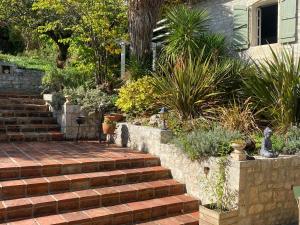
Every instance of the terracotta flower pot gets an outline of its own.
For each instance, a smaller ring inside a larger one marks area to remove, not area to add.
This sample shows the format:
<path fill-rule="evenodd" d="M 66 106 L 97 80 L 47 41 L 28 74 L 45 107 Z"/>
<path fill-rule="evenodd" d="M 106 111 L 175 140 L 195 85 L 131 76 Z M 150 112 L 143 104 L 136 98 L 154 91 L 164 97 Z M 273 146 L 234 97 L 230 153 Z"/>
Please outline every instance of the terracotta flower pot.
<path fill-rule="evenodd" d="M 108 115 L 106 115 L 105 114 L 104 119 L 107 120 L 118 122 L 122 120 L 123 119 L 123 115 L 121 114 L 112 114 Z"/>
<path fill-rule="evenodd" d="M 116 125 L 114 124 L 103 123 L 102 126 L 104 135 L 105 134 L 113 134 L 115 133 Z"/>
<path fill-rule="evenodd" d="M 209 208 L 209 205 L 205 205 L 201 206 L 200 204 L 199 209 L 199 225 L 205 225 L 209 224 L 214 225 L 237 225 L 238 223 L 238 210 L 232 210 L 224 212 L 217 211 Z"/>

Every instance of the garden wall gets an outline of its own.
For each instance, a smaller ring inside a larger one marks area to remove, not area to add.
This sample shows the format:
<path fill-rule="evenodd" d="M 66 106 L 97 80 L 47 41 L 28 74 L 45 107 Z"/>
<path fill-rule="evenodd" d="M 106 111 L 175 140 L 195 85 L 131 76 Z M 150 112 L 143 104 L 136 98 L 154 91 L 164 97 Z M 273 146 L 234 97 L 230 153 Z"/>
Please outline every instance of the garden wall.
<path fill-rule="evenodd" d="M 9 92 L 30 93 L 35 93 L 39 94 L 41 90 L 40 88 L 42 79 L 43 75 L 44 77 L 44 72 L 42 71 L 26 69 L 17 68 L 15 65 L 13 65 L 3 62 L 0 61 L 0 91 L 3 92 Z"/>
<path fill-rule="evenodd" d="M 65 138 L 68 140 L 72 140 L 76 138 L 78 126 L 76 122 L 76 118 L 79 116 L 85 116 L 86 120 L 84 124 L 80 126 L 79 133 L 79 138 L 82 139 L 97 139 L 98 135 L 97 121 L 95 117 L 87 114 L 88 113 L 83 112 L 78 105 L 73 105 L 67 102 L 62 106 L 61 110 L 56 110 L 52 108 L 49 103 L 50 110 L 53 112 L 54 117 L 56 118 L 58 123 L 61 127 L 61 132 L 65 133 Z M 43 96 L 45 97 L 44 98 L 48 103 L 52 101 L 52 96 L 51 94 L 47 94 Z"/>
<path fill-rule="evenodd" d="M 268 159 L 257 157 L 256 160 L 248 161 L 238 161 L 230 160 L 228 184 L 232 191 L 236 192 L 238 209 L 239 225 L 290 225 L 294 223 L 298 220 L 298 213 L 296 201 L 293 196 L 292 185 L 300 185 L 300 156 L 282 156 L 277 159 Z M 118 145 L 126 146 L 153 154 L 160 157 L 162 165 L 163 166 L 171 169 L 174 179 L 186 184 L 187 192 L 191 195 L 201 200 L 202 204 L 206 204 L 212 201 L 212 197 L 205 187 L 207 180 L 204 171 L 204 167 L 210 168 L 209 176 L 213 176 L 217 170 L 217 159 L 212 157 L 201 161 L 192 161 L 179 149 L 172 145 L 167 143 L 172 137 L 171 131 L 164 131 L 154 128 L 141 126 L 137 126 L 125 123 L 120 123 L 118 127 L 116 141 Z"/>

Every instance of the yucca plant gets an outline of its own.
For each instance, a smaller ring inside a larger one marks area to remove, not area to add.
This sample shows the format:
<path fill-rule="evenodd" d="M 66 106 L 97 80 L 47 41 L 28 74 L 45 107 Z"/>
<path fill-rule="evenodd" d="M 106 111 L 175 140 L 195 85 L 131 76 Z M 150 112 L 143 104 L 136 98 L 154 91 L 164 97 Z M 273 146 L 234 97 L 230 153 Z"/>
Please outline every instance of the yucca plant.
<path fill-rule="evenodd" d="M 169 23 L 169 29 L 168 27 L 169 34 L 166 40 L 166 44 L 164 48 L 165 55 L 169 57 L 175 61 L 178 57 L 182 58 L 186 58 L 190 55 L 195 55 L 199 52 L 200 46 L 200 42 L 204 37 L 204 33 L 208 32 L 208 24 L 209 18 L 208 13 L 204 10 L 195 9 L 191 9 L 184 5 L 181 5 L 170 9 L 166 12 L 166 17 Z"/>
<path fill-rule="evenodd" d="M 273 125 L 278 127 L 280 130 L 284 130 L 294 123 L 299 123 L 299 108 L 300 86 L 300 60 L 295 58 L 294 52 L 284 49 L 278 54 L 270 47 L 272 58 L 268 59 L 256 64 L 257 69 L 257 73 L 243 78 L 243 81 L 245 85 L 245 90 L 247 94 L 253 97 L 264 113 L 264 117 L 268 118 Z"/>
<path fill-rule="evenodd" d="M 153 83 L 155 90 L 159 97 L 160 103 L 177 113 L 178 116 L 183 120 L 191 119 L 203 116 L 208 117 L 212 115 L 213 111 L 213 106 L 218 102 L 218 96 L 222 93 L 217 90 L 218 85 L 222 82 L 228 68 L 227 66 L 220 66 L 211 63 L 211 58 L 203 58 L 203 50 L 198 59 L 189 58 L 185 64 L 176 64 L 174 67 L 171 63 L 167 66 L 162 66 L 158 73 L 154 75 L 154 79 Z"/>
<path fill-rule="evenodd" d="M 168 9 L 166 13 L 166 18 L 168 21 L 168 36 L 166 37 L 162 53 L 162 60 L 174 62 L 187 60 L 190 56 L 193 58 L 197 58 L 200 52 L 204 49 L 206 50 L 204 52 L 207 57 L 213 55 L 213 59 L 217 59 L 221 55 L 227 54 L 227 50 L 226 41 L 224 36 L 220 34 L 214 34 L 209 31 L 209 15 L 206 10 L 202 10 L 197 8 L 190 8 L 185 5 L 181 5 Z"/>

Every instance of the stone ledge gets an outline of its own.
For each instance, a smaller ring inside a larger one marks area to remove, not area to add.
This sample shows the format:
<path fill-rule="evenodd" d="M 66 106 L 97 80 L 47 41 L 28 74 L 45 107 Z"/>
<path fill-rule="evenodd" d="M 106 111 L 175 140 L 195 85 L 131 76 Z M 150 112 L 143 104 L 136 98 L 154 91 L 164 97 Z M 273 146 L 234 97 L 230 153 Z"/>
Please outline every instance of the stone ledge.
<path fill-rule="evenodd" d="M 268 159 L 256 156 L 256 160 L 246 161 L 230 161 L 230 165 L 228 168 L 228 185 L 232 191 L 237 192 L 238 220 L 238 225 L 289 225 L 295 223 L 298 219 L 298 209 L 296 201 L 293 196 L 292 185 L 300 185 L 300 179 L 299 172 L 300 170 L 300 156 L 281 156 L 275 159 Z M 203 168 L 208 167 L 211 175 L 217 172 L 217 158 L 212 157 L 197 161 L 191 161 L 184 152 L 173 145 L 168 143 L 172 137 L 171 132 L 164 132 L 160 129 L 142 126 L 138 126 L 126 123 L 120 123 L 117 132 L 117 144 L 122 146 L 126 143 L 129 147 L 148 152 L 159 157 L 163 166 L 171 169 L 173 178 L 181 182 L 186 184 L 187 193 L 201 200 L 202 204 L 207 204 L 212 202 L 213 196 L 205 190 L 206 175 Z"/>

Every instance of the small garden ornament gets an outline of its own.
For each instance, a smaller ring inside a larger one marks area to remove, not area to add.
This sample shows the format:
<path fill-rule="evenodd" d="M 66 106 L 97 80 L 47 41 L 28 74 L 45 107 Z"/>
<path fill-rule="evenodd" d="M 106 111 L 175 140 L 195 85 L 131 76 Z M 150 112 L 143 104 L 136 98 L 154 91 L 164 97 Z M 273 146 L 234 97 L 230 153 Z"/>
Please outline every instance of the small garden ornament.
<path fill-rule="evenodd" d="M 266 127 L 264 131 L 264 136 L 261 147 L 260 154 L 262 156 L 268 158 L 274 158 L 278 157 L 278 154 L 273 152 L 272 149 L 272 140 L 271 142 L 272 130 L 268 127 Z"/>

